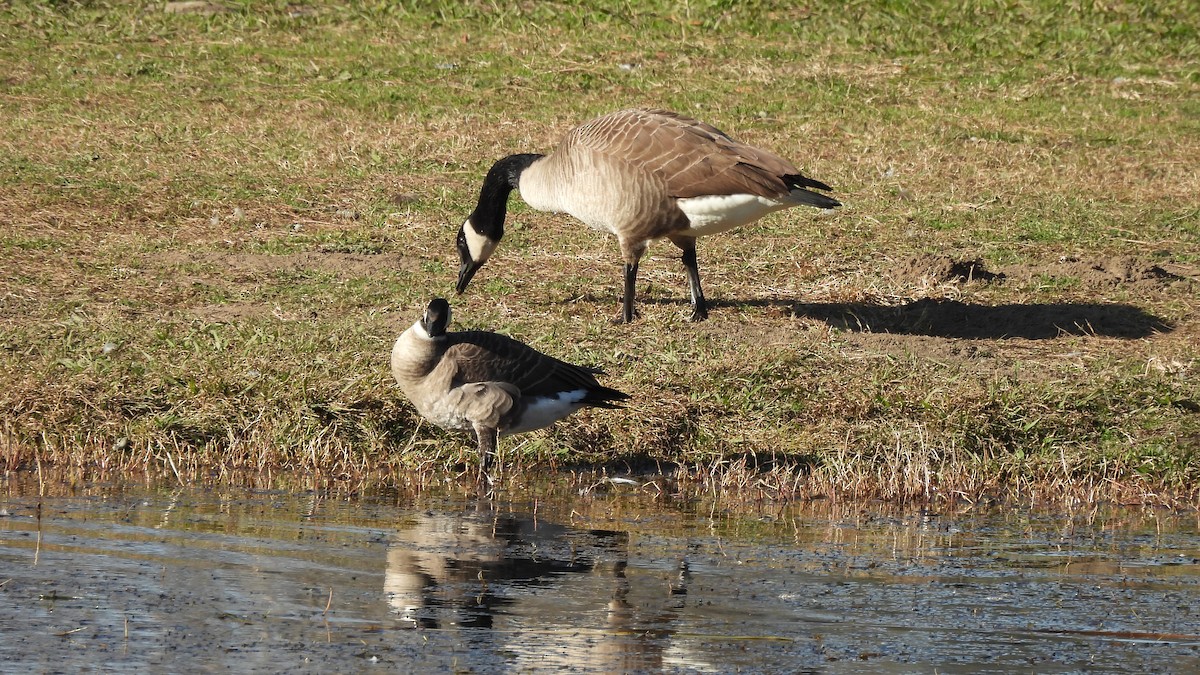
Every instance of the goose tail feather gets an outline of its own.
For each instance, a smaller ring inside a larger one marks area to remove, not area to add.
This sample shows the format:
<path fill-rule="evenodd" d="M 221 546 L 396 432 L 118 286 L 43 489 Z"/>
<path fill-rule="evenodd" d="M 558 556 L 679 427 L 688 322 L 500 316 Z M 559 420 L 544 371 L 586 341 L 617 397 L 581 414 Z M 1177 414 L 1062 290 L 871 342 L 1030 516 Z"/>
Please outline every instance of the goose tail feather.
<path fill-rule="evenodd" d="M 618 409 L 624 407 L 623 403 L 631 398 L 631 396 L 618 390 L 613 389 L 606 387 L 600 386 L 595 387 L 588 391 L 587 396 L 583 399 L 583 403 L 593 407 L 609 409 Z"/>
<path fill-rule="evenodd" d="M 818 193 L 802 189 L 793 189 L 790 193 L 791 197 L 798 203 L 823 209 L 830 209 L 842 206 L 841 202 L 831 197 Z"/>

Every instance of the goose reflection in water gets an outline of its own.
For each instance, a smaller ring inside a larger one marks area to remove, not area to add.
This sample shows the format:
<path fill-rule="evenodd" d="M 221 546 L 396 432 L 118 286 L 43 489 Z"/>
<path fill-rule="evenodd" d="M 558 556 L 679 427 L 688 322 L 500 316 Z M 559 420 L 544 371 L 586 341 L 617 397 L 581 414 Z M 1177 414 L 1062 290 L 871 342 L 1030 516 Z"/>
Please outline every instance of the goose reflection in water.
<path fill-rule="evenodd" d="M 482 510 L 477 512 L 427 513 L 409 522 L 394 537 L 388 549 L 384 586 L 387 601 L 402 625 L 418 629 L 455 630 L 462 632 L 462 665 L 477 664 L 494 668 L 498 662 L 512 668 L 562 666 L 614 671 L 654 669 L 666 665 L 708 668 L 670 639 L 685 604 L 689 574 L 685 561 L 629 575 L 629 533 L 620 531 L 577 529 L 526 516 Z"/>

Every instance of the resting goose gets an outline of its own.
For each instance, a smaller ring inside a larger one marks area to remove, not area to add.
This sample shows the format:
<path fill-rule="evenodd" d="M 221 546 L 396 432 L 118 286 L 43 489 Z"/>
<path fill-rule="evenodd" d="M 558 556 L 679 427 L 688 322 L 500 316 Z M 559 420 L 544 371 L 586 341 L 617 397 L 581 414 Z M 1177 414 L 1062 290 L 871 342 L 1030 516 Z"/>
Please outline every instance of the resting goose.
<path fill-rule="evenodd" d="M 430 302 L 422 318 L 405 331 L 395 342 L 391 355 L 391 370 L 398 385 L 423 417 L 443 428 L 472 431 L 476 437 L 481 458 L 480 478 L 485 478 L 495 455 L 498 436 L 530 431 L 548 426 L 583 407 L 617 408 L 630 396 L 599 384 L 595 377 L 601 370 L 569 364 L 544 354 L 510 337 L 487 331 L 446 332 L 451 316 L 448 302 L 440 297 Z"/>
<path fill-rule="evenodd" d="M 695 242 L 697 237 L 719 233 L 754 221 L 771 212 L 800 205 L 829 209 L 840 206 L 837 200 L 809 189 L 832 190 L 825 183 L 806 177 L 790 162 L 768 151 L 736 141 L 712 126 L 667 110 L 618 110 L 590 121 L 570 131 L 552 154 L 513 154 L 498 160 L 486 175 L 476 207 L 459 230 L 456 244 L 462 261 L 456 290 L 460 295 L 503 238 L 508 195 L 516 188 L 525 202 L 537 210 L 569 213 L 589 226 L 617 236 L 625 264 L 623 308 L 618 321 L 631 322 L 634 317 L 634 296 L 638 264 L 651 240 L 666 238 L 680 249 L 689 280 L 693 321 L 707 319 L 707 309 L 699 278 Z"/>

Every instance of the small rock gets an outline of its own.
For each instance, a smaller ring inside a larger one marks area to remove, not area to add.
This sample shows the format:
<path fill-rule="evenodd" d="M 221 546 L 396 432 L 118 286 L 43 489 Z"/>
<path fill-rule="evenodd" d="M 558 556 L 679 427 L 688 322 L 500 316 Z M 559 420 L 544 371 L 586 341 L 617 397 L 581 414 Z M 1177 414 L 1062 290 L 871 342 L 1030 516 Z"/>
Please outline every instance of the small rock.
<path fill-rule="evenodd" d="M 187 0 L 183 1 L 167 2 L 164 6 L 164 12 L 174 14 L 192 14 L 211 15 L 223 13 L 230 11 L 229 9 L 221 5 L 203 0 Z"/>

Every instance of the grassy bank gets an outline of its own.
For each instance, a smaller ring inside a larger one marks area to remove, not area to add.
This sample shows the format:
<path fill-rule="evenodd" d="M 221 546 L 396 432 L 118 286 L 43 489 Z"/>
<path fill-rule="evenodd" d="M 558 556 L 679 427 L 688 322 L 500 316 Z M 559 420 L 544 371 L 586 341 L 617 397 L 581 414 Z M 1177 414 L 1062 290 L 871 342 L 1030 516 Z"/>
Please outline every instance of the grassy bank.
<path fill-rule="evenodd" d="M 569 3 L 222 3 L 205 11 L 167 12 L 165 3 L 0 3 L 0 409 L 0 467 L 67 466 L 185 472 L 296 469 L 339 475 L 455 470 L 474 460 L 467 441 L 421 424 L 386 372 L 389 346 L 433 295 L 452 295 L 456 266 L 452 242 L 490 162 L 512 151 L 547 151 L 567 128 L 594 115 L 625 106 L 664 106 L 695 115 L 745 140 L 773 149 L 833 186 L 847 207 L 830 216 L 796 209 L 699 244 L 700 263 L 713 309 L 708 323 L 689 324 L 685 277 L 672 246 L 655 244 L 641 267 L 641 322 L 613 328 L 621 275 L 615 240 L 513 201 L 505 243 L 463 297 L 452 298 L 457 326 L 503 331 L 563 358 L 606 368 L 605 382 L 636 397 L 626 412 L 595 412 L 503 445 L 516 471 L 554 467 L 681 470 L 704 486 L 776 496 L 858 495 L 898 498 L 1066 495 L 1078 499 L 1194 503 L 1200 498 L 1200 167 L 1200 13 L 1191 2 L 1075 6 L 1033 1 L 909 8 L 884 1 L 808 8 L 785 2 L 729 2 Z"/>

